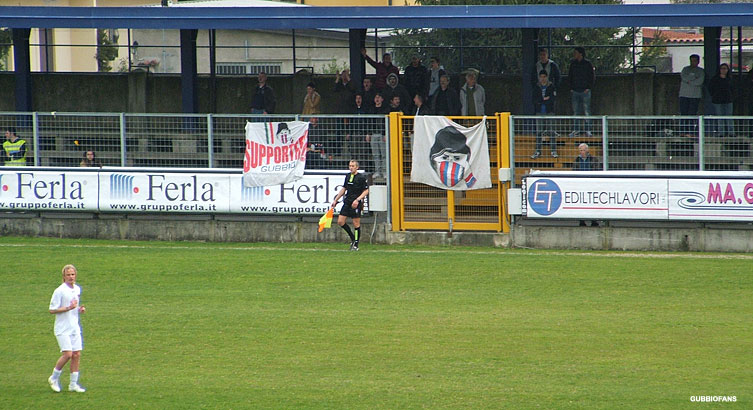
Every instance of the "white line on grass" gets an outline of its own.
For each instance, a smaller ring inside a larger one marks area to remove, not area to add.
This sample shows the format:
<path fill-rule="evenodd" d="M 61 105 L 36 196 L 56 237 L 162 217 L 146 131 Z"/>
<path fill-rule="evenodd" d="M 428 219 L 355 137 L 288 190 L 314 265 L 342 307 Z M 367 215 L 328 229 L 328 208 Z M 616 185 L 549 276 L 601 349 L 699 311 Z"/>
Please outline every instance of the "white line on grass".
<path fill-rule="evenodd" d="M 485 251 L 481 250 L 455 249 L 429 249 L 425 250 L 415 249 L 372 249 L 364 251 L 370 253 L 397 253 L 436 254 L 459 253 L 466 255 L 504 255 L 527 256 L 572 256 L 640 258 L 647 258 L 668 259 L 673 258 L 696 259 L 722 259 L 753 260 L 753 255 L 741 254 L 695 254 L 691 253 L 617 252 L 599 252 L 570 250 L 572 251 L 527 251 L 498 249 Z M 181 246 L 139 245 L 86 244 L 85 244 L 0 244 L 0 248 L 7 247 L 33 247 L 98 248 L 123 249 L 161 249 L 168 250 L 172 249 L 181 250 L 205 249 L 210 250 L 233 250 L 246 251 L 255 250 L 287 252 L 291 251 L 320 252 L 324 251 L 335 252 L 350 252 L 345 249 L 327 249 L 288 247 L 284 248 L 260 246 L 240 247 L 216 246 Z"/>

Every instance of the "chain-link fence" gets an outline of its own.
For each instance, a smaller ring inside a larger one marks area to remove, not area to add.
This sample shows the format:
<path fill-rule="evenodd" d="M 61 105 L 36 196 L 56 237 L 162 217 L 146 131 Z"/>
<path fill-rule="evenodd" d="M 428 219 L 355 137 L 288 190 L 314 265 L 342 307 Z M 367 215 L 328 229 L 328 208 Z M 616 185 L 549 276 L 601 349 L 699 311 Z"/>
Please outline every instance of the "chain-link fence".
<path fill-rule="evenodd" d="M 358 160 L 363 170 L 370 174 L 374 183 L 386 184 L 389 130 L 387 117 L 382 115 L 322 116 L 313 117 L 290 115 L 259 116 L 249 115 L 202 115 L 98 113 L 0 113 L 0 126 L 4 131 L 13 130 L 25 143 L 25 165 L 48 166 L 79 166 L 86 156 L 86 151 L 94 151 L 96 164 L 107 166 L 220 168 L 242 168 L 245 145 L 245 122 L 284 122 L 298 120 L 310 122 L 307 170 L 346 170 L 350 159 Z"/>
<path fill-rule="evenodd" d="M 512 121 L 513 149 L 513 159 L 515 170 L 515 183 L 519 185 L 521 176 L 531 169 L 584 170 L 720 170 L 744 171 L 752 170 L 751 144 L 753 135 L 753 117 L 686 117 L 680 116 L 662 117 L 656 116 L 634 117 L 609 116 L 599 117 L 529 116 L 513 116 Z M 593 157 L 591 161 L 578 160 L 589 156 Z"/>

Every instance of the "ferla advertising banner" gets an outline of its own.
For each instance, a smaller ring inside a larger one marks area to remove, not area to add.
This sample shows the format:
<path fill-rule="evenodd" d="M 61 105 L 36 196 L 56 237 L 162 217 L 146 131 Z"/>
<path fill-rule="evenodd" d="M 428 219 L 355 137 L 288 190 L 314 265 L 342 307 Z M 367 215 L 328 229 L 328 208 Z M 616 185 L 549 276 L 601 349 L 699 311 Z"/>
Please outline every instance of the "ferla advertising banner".
<path fill-rule="evenodd" d="M 241 175 L 232 175 L 229 180 L 231 185 L 230 212 L 249 214 L 286 214 L 309 215 L 320 215 L 326 212 L 342 186 L 347 171 L 322 174 L 307 174 L 299 180 L 290 183 L 264 187 L 246 187 Z M 368 212 L 368 195 L 364 204 L 364 211 Z"/>
<path fill-rule="evenodd" d="M 753 179 L 673 179 L 669 180 L 669 218 L 675 220 L 686 220 L 749 221 L 753 220 Z"/>
<path fill-rule="evenodd" d="M 272 186 L 292 182 L 303 177 L 305 165 L 309 122 L 292 121 L 290 122 L 272 122 L 246 123 L 246 145 L 244 154 L 243 181 L 245 186 L 252 187 Z"/>
<path fill-rule="evenodd" d="M 527 177 L 524 198 L 524 214 L 530 218 L 629 219 L 647 219 L 664 220 L 668 219 L 667 179 L 607 178 L 585 178 Z"/>
<path fill-rule="evenodd" d="M 25 167 L 17 167 L 11 170 L 7 168 L 0 170 L 0 209 L 7 210 L 25 210 L 74 211 L 83 211 L 96 209 L 98 204 L 98 177 L 96 172 L 44 171 L 40 171 Z"/>
<path fill-rule="evenodd" d="M 173 212 L 196 213 L 216 213 L 229 212 L 229 174 L 190 172 L 132 172 L 104 171 L 99 173 L 100 196 L 98 209 L 103 212 Z"/>
<path fill-rule="evenodd" d="M 412 152 L 411 181 L 421 183 L 448 190 L 465 190 L 491 188 L 490 164 L 486 125 L 486 117 L 478 124 L 469 128 L 461 126 L 443 116 L 415 116 L 414 121 L 414 132 Z"/>

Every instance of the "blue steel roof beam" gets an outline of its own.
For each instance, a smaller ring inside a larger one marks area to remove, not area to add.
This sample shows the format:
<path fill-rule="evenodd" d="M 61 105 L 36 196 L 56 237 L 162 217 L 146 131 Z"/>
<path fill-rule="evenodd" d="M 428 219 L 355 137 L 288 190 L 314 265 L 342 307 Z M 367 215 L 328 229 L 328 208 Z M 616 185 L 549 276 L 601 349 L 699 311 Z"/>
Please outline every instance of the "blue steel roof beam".
<path fill-rule="evenodd" d="M 28 7 L 0 7 L 0 26 L 15 28 L 94 28 L 103 27 L 157 29 L 163 28 L 180 29 L 281 29 L 328 28 L 496 28 L 615 27 L 644 26 L 648 27 L 721 26 L 753 26 L 753 4 L 677 4 L 655 5 L 539 5 L 517 6 L 434 6 L 412 7 L 240 7 L 234 8 L 212 7 Z"/>

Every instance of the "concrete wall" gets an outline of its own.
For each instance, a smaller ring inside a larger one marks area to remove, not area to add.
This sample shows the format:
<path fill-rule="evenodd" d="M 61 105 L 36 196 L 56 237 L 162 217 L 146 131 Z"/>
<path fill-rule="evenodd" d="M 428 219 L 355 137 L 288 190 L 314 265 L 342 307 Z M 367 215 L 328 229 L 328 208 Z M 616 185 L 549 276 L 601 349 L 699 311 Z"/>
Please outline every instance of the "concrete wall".
<path fill-rule="evenodd" d="M 753 252 L 753 231 L 748 225 L 730 224 L 647 223 L 643 226 L 634 224 L 630 226 L 615 224 L 599 228 L 563 226 L 537 226 L 515 225 L 511 234 L 476 232 L 391 232 L 388 224 L 383 222 L 384 216 L 380 213 L 375 229 L 373 216 L 362 219 L 362 241 L 366 249 L 368 243 L 443 245 L 555 249 L 658 251 Z M 234 242 L 339 242 L 346 246 L 348 240 L 343 230 L 334 228 L 317 233 L 317 217 L 264 217 L 221 215 L 190 215 L 178 216 L 69 213 L 5 213 L 0 220 L 0 235 L 9 235 L 127 240 L 148 240 Z"/>
<path fill-rule="evenodd" d="M 120 74 L 56 74 L 32 73 L 34 111 L 65 111 L 178 113 L 181 109 L 180 77 L 176 75 L 133 72 Z M 593 92 L 592 110 L 594 115 L 673 115 L 678 113 L 677 96 L 679 89 L 679 75 L 643 73 L 635 75 L 598 76 Z M 278 102 L 277 113 L 300 113 L 306 85 L 311 80 L 315 81 L 322 96 L 323 113 L 335 113 L 334 76 L 314 76 L 300 75 L 271 77 L 270 84 L 275 90 Z M 522 89 L 519 76 L 481 76 L 480 82 L 487 90 L 487 113 L 510 111 L 514 114 L 522 114 Z M 255 77 L 217 77 L 217 113 L 248 113 L 252 93 L 256 83 Z M 13 73 L 1 73 L 0 78 L 0 110 L 11 111 L 15 109 L 14 85 L 15 81 Z M 206 76 L 199 76 L 199 111 L 206 114 L 210 108 L 210 79 Z M 564 116 L 572 113 L 567 84 L 565 80 L 557 104 L 557 113 Z M 453 76 L 456 89 L 460 81 L 460 76 Z"/>

